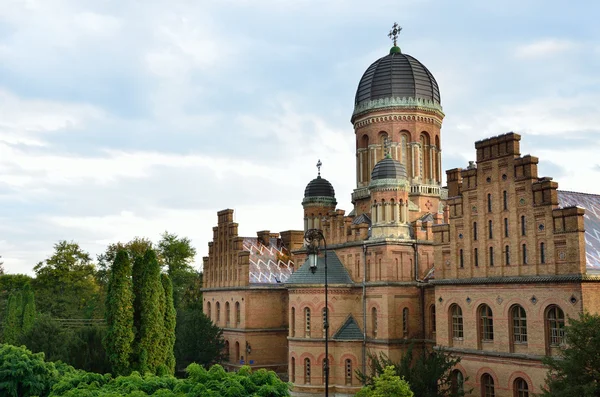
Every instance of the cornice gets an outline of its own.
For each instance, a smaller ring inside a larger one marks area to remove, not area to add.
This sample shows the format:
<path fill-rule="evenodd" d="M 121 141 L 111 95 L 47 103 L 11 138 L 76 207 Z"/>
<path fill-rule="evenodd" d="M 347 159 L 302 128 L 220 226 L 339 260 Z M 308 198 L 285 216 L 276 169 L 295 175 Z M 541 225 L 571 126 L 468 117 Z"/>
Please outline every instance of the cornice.
<path fill-rule="evenodd" d="M 542 283 L 558 283 L 563 282 L 567 283 L 588 282 L 600 282 L 600 275 L 580 274 L 569 274 L 567 275 L 554 275 L 532 276 L 493 277 L 470 278 L 460 279 L 445 279 L 431 280 L 431 283 L 435 285 L 463 285 L 486 284 L 529 284 L 533 283 L 537 284 Z"/>

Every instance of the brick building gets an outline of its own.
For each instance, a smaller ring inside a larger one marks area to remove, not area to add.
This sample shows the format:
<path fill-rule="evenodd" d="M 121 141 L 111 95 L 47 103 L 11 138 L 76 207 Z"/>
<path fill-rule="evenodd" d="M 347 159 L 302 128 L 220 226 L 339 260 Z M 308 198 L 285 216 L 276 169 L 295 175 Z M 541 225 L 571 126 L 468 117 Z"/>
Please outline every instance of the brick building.
<path fill-rule="evenodd" d="M 599 238 L 590 231 L 600 230 L 600 196 L 557 191 L 557 182 L 537 176 L 537 157 L 519 155 L 519 135 L 511 133 L 476 143 L 477 160 L 466 169 L 447 170 L 447 188 L 442 188 L 441 129 L 444 116 L 437 81 L 424 65 L 394 45 L 389 54 L 372 63 L 359 82 L 352 119 L 356 142 L 356 187 L 351 195 L 354 208 L 348 213 L 338 208 L 333 186 L 319 174 L 307 185 L 302 203 L 305 230 L 274 233 L 259 231 L 256 237 L 239 237 L 232 210 L 221 210 L 204 265 L 204 311 L 224 332 L 231 370 L 244 364 L 276 370 L 294 384 L 294 395 L 323 395 L 324 317 L 328 312 L 329 330 L 330 394 L 339 396 L 350 395 L 361 387 L 353 371 L 368 369 L 367 353 L 384 353 L 397 362 L 410 343 L 420 347 L 445 346 L 464 358 L 454 374 L 457 382 L 473 389 L 473 395 L 526 396 L 538 391 L 546 372 L 539 359 L 546 354 L 555 354 L 563 336 L 561 329 L 567 318 L 584 310 L 600 311 L 600 281 L 593 268 L 600 269 Z M 309 271 L 303 237 L 306 229 L 322 229 L 327 246 L 329 300 L 325 310 L 323 248 L 315 274 Z"/>

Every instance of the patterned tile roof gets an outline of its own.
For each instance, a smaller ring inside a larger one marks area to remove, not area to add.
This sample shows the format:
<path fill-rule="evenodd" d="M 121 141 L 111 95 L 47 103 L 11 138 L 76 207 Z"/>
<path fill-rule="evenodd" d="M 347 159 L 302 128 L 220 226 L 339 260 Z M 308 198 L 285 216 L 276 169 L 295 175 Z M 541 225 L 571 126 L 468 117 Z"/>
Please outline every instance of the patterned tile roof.
<path fill-rule="evenodd" d="M 324 257 L 319 255 L 317 263 L 317 271 L 313 274 L 310 270 L 308 260 L 305 261 L 300 268 L 293 273 L 286 282 L 288 284 L 324 284 L 325 280 L 324 269 Z M 334 251 L 328 251 L 327 256 L 328 284 L 352 284 L 353 282 L 346 269 Z"/>
<path fill-rule="evenodd" d="M 259 242 L 257 238 L 244 238 L 243 243 L 243 249 L 250 253 L 249 262 L 250 260 L 249 273 L 249 283 L 254 284 L 276 284 L 286 282 L 294 270 L 294 262 L 290 259 L 290 255 L 287 249 L 281 245 L 281 240 L 276 238 L 271 238 L 268 247 Z"/>
<path fill-rule="evenodd" d="M 581 207 L 585 209 L 584 221 L 586 250 L 586 264 L 588 269 L 600 269 L 600 195 L 582 193 L 558 190 L 558 195 L 559 205 L 561 208 L 575 206 Z"/>

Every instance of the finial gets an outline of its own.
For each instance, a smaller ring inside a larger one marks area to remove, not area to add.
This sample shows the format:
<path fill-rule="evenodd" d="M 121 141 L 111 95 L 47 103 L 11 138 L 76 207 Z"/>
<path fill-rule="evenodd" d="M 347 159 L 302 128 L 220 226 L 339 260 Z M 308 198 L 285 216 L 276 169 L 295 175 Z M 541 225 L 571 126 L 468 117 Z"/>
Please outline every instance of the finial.
<path fill-rule="evenodd" d="M 396 47 L 397 47 L 397 42 L 398 34 L 401 32 L 402 28 L 403 27 L 399 26 L 395 21 L 388 35 L 389 38 L 393 40 L 393 46 Z"/>
<path fill-rule="evenodd" d="M 384 139 L 384 157 L 387 158 L 391 158 L 390 152 L 391 142 L 391 141 L 387 135 Z"/>
<path fill-rule="evenodd" d="M 322 165 L 322 162 L 319 160 L 321 159 L 319 159 L 316 166 L 317 166 L 318 170 L 318 176 L 320 176 L 320 169 Z"/>

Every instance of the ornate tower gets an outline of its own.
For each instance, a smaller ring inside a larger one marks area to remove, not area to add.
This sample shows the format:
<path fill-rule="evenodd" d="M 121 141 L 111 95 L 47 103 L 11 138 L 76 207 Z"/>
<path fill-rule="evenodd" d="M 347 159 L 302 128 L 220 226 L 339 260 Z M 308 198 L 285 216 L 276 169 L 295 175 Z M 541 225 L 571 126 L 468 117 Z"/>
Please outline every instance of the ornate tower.
<path fill-rule="evenodd" d="M 389 54 L 377 60 L 366 70 L 359 83 L 355 98 L 355 106 L 351 121 L 354 127 L 356 138 L 356 176 L 357 186 L 352 195 L 356 215 L 371 212 L 369 187 L 373 169 L 384 157 L 384 140 L 390 139 L 390 157 L 403 165 L 406 170 L 412 209 L 429 212 L 437 212 L 441 190 L 441 136 L 440 131 L 444 114 L 442 110 L 438 85 L 430 71 L 414 57 L 403 53 L 396 45 L 397 34 L 402 30 L 395 24 L 390 36 L 394 41 L 394 45 L 390 50 Z"/>
<path fill-rule="evenodd" d="M 330 211 L 334 211 L 337 203 L 334 189 L 330 182 L 320 176 L 320 169 L 322 165 L 320 159 L 317 164 L 318 174 L 317 178 L 313 179 L 306 187 L 304 197 L 302 203 L 304 210 L 304 231 L 315 228 L 321 230 L 323 221 Z"/>

